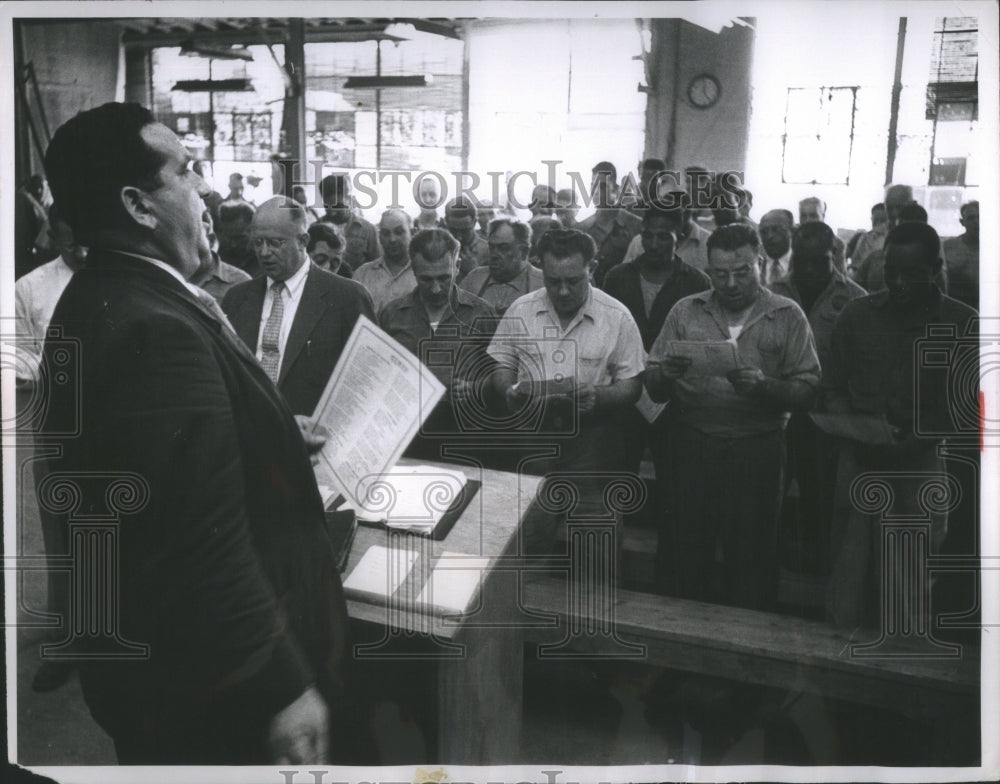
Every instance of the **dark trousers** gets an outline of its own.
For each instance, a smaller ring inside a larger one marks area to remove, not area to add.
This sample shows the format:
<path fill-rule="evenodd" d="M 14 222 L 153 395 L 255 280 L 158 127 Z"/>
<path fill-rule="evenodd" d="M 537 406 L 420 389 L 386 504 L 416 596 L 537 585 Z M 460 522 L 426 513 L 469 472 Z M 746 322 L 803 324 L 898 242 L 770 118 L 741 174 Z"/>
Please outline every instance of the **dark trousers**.
<path fill-rule="evenodd" d="M 671 511 L 667 541 L 660 540 L 661 559 L 673 565 L 668 580 L 671 593 L 681 597 L 761 610 L 773 610 L 777 601 L 778 573 L 778 526 L 786 458 L 784 431 L 737 438 L 707 435 L 687 425 L 672 423 L 669 442 Z"/>
<path fill-rule="evenodd" d="M 822 575 L 829 574 L 831 561 L 830 542 L 830 531 L 837 475 L 839 441 L 818 429 L 807 414 L 795 414 L 791 419 L 787 432 L 789 459 L 789 480 L 794 479 L 798 488 L 798 497 L 793 509 L 788 509 L 782 517 L 790 523 L 787 533 L 799 558 L 795 566 L 801 566 L 803 570 Z"/>
<path fill-rule="evenodd" d="M 610 475 L 624 471 L 622 430 L 616 417 L 608 417 L 597 420 L 582 421 L 578 433 L 573 437 L 558 442 L 559 454 L 554 458 L 532 462 L 531 473 L 542 473 L 545 477 L 535 500 L 526 511 L 522 524 L 522 553 L 533 555 L 553 555 L 565 551 L 561 544 L 566 527 L 567 518 L 588 519 L 612 517 L 606 498 Z M 619 528 L 616 547 L 620 550 L 621 538 Z"/>

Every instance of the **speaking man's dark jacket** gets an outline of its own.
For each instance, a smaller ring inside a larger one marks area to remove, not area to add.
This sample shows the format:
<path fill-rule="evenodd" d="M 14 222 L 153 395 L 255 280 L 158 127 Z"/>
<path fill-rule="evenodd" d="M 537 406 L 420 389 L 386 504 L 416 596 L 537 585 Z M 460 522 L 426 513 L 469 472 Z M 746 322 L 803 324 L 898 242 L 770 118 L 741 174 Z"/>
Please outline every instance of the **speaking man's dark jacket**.
<path fill-rule="evenodd" d="M 347 617 L 341 584 L 324 526 L 324 512 L 307 451 L 291 412 L 253 356 L 176 278 L 142 259 L 92 249 L 87 264 L 68 285 L 50 323 L 63 334 L 49 337 L 44 350 L 50 367 L 68 367 L 66 383 L 53 383 L 41 438 L 60 447 L 39 487 L 42 502 L 61 506 L 67 523 L 67 547 L 83 547 L 70 526 L 96 524 L 86 516 L 114 515 L 110 534 L 117 559 L 117 602 L 110 622 L 120 642 L 109 644 L 106 635 L 74 640 L 79 653 L 102 656 L 80 661 L 81 683 L 91 713 L 116 741 L 127 739 L 130 749 L 150 748 L 150 762 L 265 762 L 263 736 L 270 718 L 315 682 L 335 708 L 345 678 Z M 78 488 L 68 506 L 55 491 L 62 481 Z M 123 659 L 114 654 L 136 652 L 124 643 L 148 645 L 148 656 Z M 59 362 L 67 344 L 78 358 L 78 368 Z M 98 611 L 99 593 L 84 597 L 86 611 Z M 75 579 L 94 582 L 100 576 L 86 569 Z"/>
<path fill-rule="evenodd" d="M 361 284 L 312 266 L 308 271 L 298 308 L 289 332 L 279 372 L 278 387 L 294 414 L 311 416 L 360 314 L 375 322 L 375 316 L 371 296 Z M 238 334 L 253 354 L 256 350 L 268 278 L 261 277 L 232 286 L 220 304 Z"/>

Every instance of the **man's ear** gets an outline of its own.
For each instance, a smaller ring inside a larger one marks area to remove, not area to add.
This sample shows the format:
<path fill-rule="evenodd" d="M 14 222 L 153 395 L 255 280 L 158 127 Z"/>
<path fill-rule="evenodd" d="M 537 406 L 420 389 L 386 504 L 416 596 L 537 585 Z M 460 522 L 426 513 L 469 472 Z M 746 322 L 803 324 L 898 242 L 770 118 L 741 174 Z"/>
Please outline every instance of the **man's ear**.
<path fill-rule="evenodd" d="M 158 224 L 156 217 L 152 213 L 146 193 L 138 187 L 132 186 L 124 186 L 120 192 L 120 199 L 125 210 L 135 223 L 145 228 L 152 230 L 156 228 Z"/>

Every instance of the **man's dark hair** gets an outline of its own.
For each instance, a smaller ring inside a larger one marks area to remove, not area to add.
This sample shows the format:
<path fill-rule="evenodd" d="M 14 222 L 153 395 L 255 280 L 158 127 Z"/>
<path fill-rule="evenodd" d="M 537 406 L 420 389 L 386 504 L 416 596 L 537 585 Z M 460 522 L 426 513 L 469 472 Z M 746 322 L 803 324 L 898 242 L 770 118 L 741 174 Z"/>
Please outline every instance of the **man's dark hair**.
<path fill-rule="evenodd" d="M 562 259 L 578 254 L 582 256 L 584 262 L 589 265 L 596 255 L 597 251 L 596 244 L 590 234 L 574 229 L 551 229 L 542 235 L 537 248 L 537 257 L 542 260 L 547 255 Z"/>
<path fill-rule="evenodd" d="M 320 184 L 321 194 L 325 205 L 336 205 L 335 198 L 344 196 L 350 192 L 350 179 L 346 173 L 335 173 L 326 176 L 322 179 Z"/>
<path fill-rule="evenodd" d="M 492 219 L 488 226 L 487 236 L 489 237 L 493 235 L 495 231 L 504 226 L 510 227 L 514 235 L 515 241 L 519 244 L 529 248 L 531 245 L 532 229 L 530 225 L 516 218 L 506 216 Z"/>
<path fill-rule="evenodd" d="M 880 202 L 872 205 L 870 212 L 874 212 L 878 211 L 885 212 L 886 208 L 884 202 Z"/>
<path fill-rule="evenodd" d="M 458 197 L 447 204 L 445 210 L 445 217 L 451 216 L 456 218 L 471 217 L 474 222 L 477 218 L 477 209 L 475 203 L 471 200 L 464 197 Z"/>
<path fill-rule="evenodd" d="M 252 220 L 255 213 L 255 208 L 248 202 L 238 199 L 227 199 L 220 203 L 218 210 L 218 224 L 226 224 L 242 220 L 248 223 Z"/>
<path fill-rule="evenodd" d="M 801 225 L 795 230 L 792 239 L 793 256 L 805 250 L 825 252 L 834 250 L 835 236 L 832 228 L 823 222 L 810 222 Z"/>
<path fill-rule="evenodd" d="M 756 253 L 760 251 L 760 238 L 754 227 L 746 223 L 736 222 L 716 229 L 707 240 L 707 250 L 709 254 L 715 249 L 730 251 L 734 251 L 741 247 L 748 246 Z"/>
<path fill-rule="evenodd" d="M 660 219 L 668 221 L 670 225 L 678 229 L 684 226 L 685 222 L 685 210 L 680 206 L 669 208 L 661 207 L 654 204 L 647 208 L 644 212 L 642 218 L 642 222 L 644 229 L 656 219 Z"/>
<path fill-rule="evenodd" d="M 901 207 L 898 212 L 898 218 L 899 222 L 913 222 L 928 223 L 928 213 L 923 207 L 915 202 L 912 202 Z"/>
<path fill-rule="evenodd" d="M 978 200 L 972 200 L 968 202 L 961 205 L 960 210 L 960 215 L 963 219 L 965 217 L 968 210 L 973 207 L 976 207 L 978 211 L 979 204 Z"/>
<path fill-rule="evenodd" d="M 613 179 L 617 182 L 617 169 L 611 162 L 605 161 L 601 161 L 592 168 L 592 174 L 605 173 L 610 174 Z"/>
<path fill-rule="evenodd" d="M 307 230 L 309 237 L 307 245 L 307 252 L 312 252 L 317 244 L 322 243 L 326 243 L 333 250 L 343 249 L 345 243 L 337 229 L 332 224 L 320 221 L 317 221 L 309 226 Z"/>
<path fill-rule="evenodd" d="M 666 170 L 666 163 L 662 159 L 656 158 L 647 158 L 642 161 L 639 169 L 654 169 L 658 171 Z"/>
<path fill-rule="evenodd" d="M 888 259 L 889 247 L 897 245 L 914 245 L 920 248 L 924 259 L 935 274 L 942 266 L 940 238 L 934 228 L 924 222 L 909 221 L 900 223 L 890 231 L 885 240 L 885 254 Z"/>
<path fill-rule="evenodd" d="M 409 252 L 411 260 L 419 256 L 426 261 L 430 262 L 435 261 L 445 255 L 454 255 L 458 250 L 461 244 L 448 231 L 438 228 L 430 228 L 417 233 L 412 238 L 409 247 Z"/>
<path fill-rule="evenodd" d="M 163 155 L 149 147 L 141 136 L 142 129 L 157 122 L 149 110 L 135 103 L 109 103 L 78 114 L 57 129 L 46 152 L 44 165 L 54 199 L 59 202 L 65 220 L 81 243 L 85 244 L 98 231 L 129 226 L 130 220 L 120 197 L 122 187 L 133 186 L 150 192 L 160 186 L 159 171 L 165 161 Z"/>

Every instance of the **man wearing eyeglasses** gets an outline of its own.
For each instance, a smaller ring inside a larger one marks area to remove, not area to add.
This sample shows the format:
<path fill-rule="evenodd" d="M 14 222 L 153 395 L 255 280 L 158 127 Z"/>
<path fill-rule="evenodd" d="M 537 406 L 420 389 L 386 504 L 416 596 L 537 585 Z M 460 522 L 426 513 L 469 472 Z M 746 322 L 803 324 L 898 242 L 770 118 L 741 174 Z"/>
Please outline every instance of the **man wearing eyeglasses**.
<path fill-rule="evenodd" d="M 717 229 L 708 241 L 710 290 L 681 299 L 671 310 L 651 350 L 645 377 L 646 388 L 653 400 L 671 402 L 665 415 L 669 417 L 671 527 L 676 591 L 681 597 L 764 610 L 776 606 L 778 579 L 778 528 L 785 461 L 785 428 L 792 412 L 811 408 L 821 376 L 812 332 L 802 309 L 791 300 L 764 289 L 759 278 L 760 239 L 753 227 L 738 223 Z M 721 376 L 717 369 L 668 353 L 668 341 L 734 342 L 738 365 Z"/>
<path fill-rule="evenodd" d="M 497 218 L 490 223 L 488 236 L 489 262 L 487 266 L 475 267 L 458 285 L 489 303 L 500 316 L 516 299 L 543 286 L 543 273 L 528 262 L 528 255 L 531 244 L 531 226 L 513 218 Z"/>
<path fill-rule="evenodd" d="M 294 414 L 307 417 L 312 414 L 358 317 L 362 315 L 374 320 L 374 310 L 370 294 L 360 284 L 322 270 L 310 263 L 307 251 L 309 240 L 307 217 L 301 205 L 286 197 L 274 197 L 258 208 L 251 225 L 251 243 L 265 275 L 230 288 L 223 300 L 222 307 L 237 333 L 255 355 L 279 389 Z"/>

